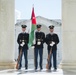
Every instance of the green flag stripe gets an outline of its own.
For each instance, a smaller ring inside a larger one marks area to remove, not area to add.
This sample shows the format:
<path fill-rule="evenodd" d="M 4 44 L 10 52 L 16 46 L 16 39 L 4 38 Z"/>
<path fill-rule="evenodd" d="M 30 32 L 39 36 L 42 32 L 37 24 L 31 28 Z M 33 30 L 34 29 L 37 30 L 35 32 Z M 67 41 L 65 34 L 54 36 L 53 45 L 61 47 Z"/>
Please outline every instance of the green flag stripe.
<path fill-rule="evenodd" d="M 34 24 L 32 24 L 31 31 L 29 35 L 29 47 L 33 44 L 34 36 L 34 32 L 36 28 L 36 25 Z"/>
<path fill-rule="evenodd" d="M 36 29 L 36 25 L 34 24 L 32 24 L 31 31 L 34 31 Z"/>

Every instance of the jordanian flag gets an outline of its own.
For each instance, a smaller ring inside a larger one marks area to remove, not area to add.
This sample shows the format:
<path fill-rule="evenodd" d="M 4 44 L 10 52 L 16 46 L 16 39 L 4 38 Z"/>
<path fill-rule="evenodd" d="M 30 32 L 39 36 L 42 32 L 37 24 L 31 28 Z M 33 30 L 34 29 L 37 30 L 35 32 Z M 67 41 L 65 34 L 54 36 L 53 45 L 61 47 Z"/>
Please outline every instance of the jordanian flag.
<path fill-rule="evenodd" d="M 34 38 L 34 32 L 36 28 L 36 19 L 34 11 L 34 6 L 32 9 L 31 22 L 31 28 L 29 36 L 29 47 L 33 44 Z"/>

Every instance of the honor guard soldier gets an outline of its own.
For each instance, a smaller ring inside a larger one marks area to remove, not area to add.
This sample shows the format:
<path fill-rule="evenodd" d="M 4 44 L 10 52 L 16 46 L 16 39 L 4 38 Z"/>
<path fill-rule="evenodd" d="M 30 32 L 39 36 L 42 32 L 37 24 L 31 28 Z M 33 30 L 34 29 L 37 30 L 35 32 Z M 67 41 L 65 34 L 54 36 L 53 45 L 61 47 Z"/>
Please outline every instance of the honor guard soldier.
<path fill-rule="evenodd" d="M 48 46 L 48 56 L 50 52 L 50 50 L 52 50 L 51 53 L 50 57 L 50 61 L 49 70 L 51 70 L 51 65 L 52 67 L 51 59 L 53 55 L 53 63 L 54 71 L 58 70 L 57 69 L 57 56 L 56 58 L 57 54 L 57 44 L 59 43 L 59 39 L 57 34 L 55 33 L 54 32 L 54 26 L 52 24 L 50 27 L 49 25 L 50 33 L 46 35 L 46 43 Z"/>
<path fill-rule="evenodd" d="M 41 32 L 41 25 L 38 24 L 37 27 L 37 31 L 35 33 L 35 48 L 34 52 L 35 58 L 35 70 L 37 70 L 38 66 L 38 55 L 39 53 L 40 60 L 39 64 L 40 68 L 41 71 L 43 69 L 42 65 L 43 57 L 43 45 L 45 40 L 45 36 L 44 32 Z"/>
<path fill-rule="evenodd" d="M 28 61 L 27 57 L 28 53 L 28 46 L 29 38 L 29 34 L 24 31 L 26 31 L 26 27 L 28 26 L 25 25 L 21 25 L 22 29 L 22 33 L 19 34 L 17 40 L 17 41 L 19 45 L 19 55 L 21 50 L 22 51 L 21 54 L 19 64 L 19 68 L 17 69 L 21 69 L 22 65 L 22 57 L 24 53 L 25 65 L 25 69 L 28 69 Z"/>

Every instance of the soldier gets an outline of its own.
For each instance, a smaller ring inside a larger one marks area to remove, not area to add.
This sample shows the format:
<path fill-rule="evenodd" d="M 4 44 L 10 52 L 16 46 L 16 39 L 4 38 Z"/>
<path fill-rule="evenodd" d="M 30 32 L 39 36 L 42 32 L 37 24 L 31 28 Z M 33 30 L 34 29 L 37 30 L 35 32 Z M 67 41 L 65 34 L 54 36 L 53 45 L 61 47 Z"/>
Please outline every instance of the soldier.
<path fill-rule="evenodd" d="M 22 33 L 19 34 L 17 40 L 17 41 L 19 45 L 19 55 L 21 50 L 22 50 L 21 57 L 20 55 L 19 68 L 17 69 L 21 69 L 22 65 L 22 57 L 24 53 L 25 65 L 25 69 L 28 69 L 28 61 L 27 57 L 28 53 L 28 46 L 29 38 L 29 34 L 24 31 L 26 31 L 26 27 L 28 26 L 25 25 L 21 25 L 22 27 Z"/>
<path fill-rule="evenodd" d="M 51 49 L 52 51 L 51 52 L 50 61 L 49 70 L 51 70 L 51 65 L 52 67 L 51 59 L 53 55 L 53 63 L 54 71 L 58 70 L 57 69 L 57 61 L 56 57 L 57 53 L 57 44 L 59 43 L 59 39 L 57 34 L 55 33 L 54 32 L 54 26 L 53 25 L 49 26 L 50 32 L 50 33 L 46 35 L 46 43 L 48 46 L 48 56 L 50 52 Z"/>
<path fill-rule="evenodd" d="M 36 41 L 35 46 L 34 54 L 35 56 L 35 70 L 37 70 L 38 66 L 38 55 L 39 53 L 40 60 L 39 64 L 40 68 L 41 71 L 43 69 L 42 65 L 43 57 L 43 46 L 45 38 L 45 36 L 44 32 L 41 32 L 41 25 L 38 24 L 37 27 L 37 31 L 35 33 L 35 43 Z"/>

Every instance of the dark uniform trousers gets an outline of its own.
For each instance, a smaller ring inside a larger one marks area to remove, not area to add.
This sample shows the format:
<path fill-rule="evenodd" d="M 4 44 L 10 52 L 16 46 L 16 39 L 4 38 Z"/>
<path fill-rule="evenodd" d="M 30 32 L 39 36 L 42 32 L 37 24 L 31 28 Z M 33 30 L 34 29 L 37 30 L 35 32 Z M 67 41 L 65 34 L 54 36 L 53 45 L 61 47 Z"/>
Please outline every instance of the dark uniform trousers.
<path fill-rule="evenodd" d="M 28 67 L 28 57 L 27 59 L 28 53 L 28 46 L 29 38 L 29 34 L 27 33 L 20 33 L 18 36 L 17 41 L 19 45 L 19 55 L 21 50 L 22 52 L 20 57 L 19 66 L 19 70 L 22 66 L 22 57 L 24 53 L 25 65 L 25 69 L 29 68 Z M 23 47 L 21 45 L 23 41 L 25 43 Z"/>
<path fill-rule="evenodd" d="M 56 58 L 57 54 L 57 44 L 59 43 L 59 39 L 57 34 L 55 34 L 55 33 L 51 35 L 50 33 L 46 35 L 46 44 L 48 45 L 47 49 L 48 47 L 48 53 L 49 55 L 51 49 L 52 51 L 50 59 L 50 64 L 49 69 L 50 69 L 52 65 L 51 60 L 53 55 L 53 65 L 54 69 L 57 69 L 57 56 Z M 55 42 L 54 46 L 50 46 L 50 44 L 52 41 Z"/>
<path fill-rule="evenodd" d="M 35 69 L 39 68 L 38 67 L 38 53 L 40 58 L 39 64 L 41 70 L 42 69 L 42 65 L 43 57 L 43 46 L 45 39 L 45 34 L 42 32 L 35 32 L 35 36 L 36 42 L 34 51 L 34 55 L 35 59 L 34 58 L 35 62 Z M 39 45 L 36 43 L 41 42 L 41 44 Z"/>
<path fill-rule="evenodd" d="M 24 53 L 25 64 L 25 67 L 27 70 L 28 66 L 28 57 L 27 59 L 28 54 L 28 50 L 24 48 L 22 48 L 22 52 L 20 59 L 19 66 L 20 69 L 22 66 L 22 57 Z M 21 49 L 19 49 L 19 53 L 20 55 L 20 51 Z"/>
<path fill-rule="evenodd" d="M 57 50 L 52 50 L 52 53 L 50 57 L 50 64 L 49 69 L 50 69 L 52 65 L 51 61 L 52 63 L 52 55 L 53 57 L 53 65 L 54 69 L 57 69 L 57 57 L 56 59 L 57 54 Z M 48 55 L 50 52 L 50 50 L 48 50 Z"/>
<path fill-rule="evenodd" d="M 43 54 L 43 48 L 38 48 L 40 49 L 36 48 L 35 49 L 34 53 L 35 55 L 35 69 L 37 69 L 38 65 L 38 52 L 39 54 L 40 60 L 39 65 L 42 70 L 42 66 Z"/>

